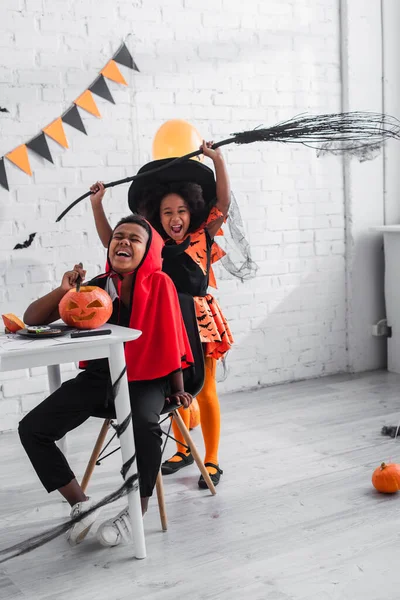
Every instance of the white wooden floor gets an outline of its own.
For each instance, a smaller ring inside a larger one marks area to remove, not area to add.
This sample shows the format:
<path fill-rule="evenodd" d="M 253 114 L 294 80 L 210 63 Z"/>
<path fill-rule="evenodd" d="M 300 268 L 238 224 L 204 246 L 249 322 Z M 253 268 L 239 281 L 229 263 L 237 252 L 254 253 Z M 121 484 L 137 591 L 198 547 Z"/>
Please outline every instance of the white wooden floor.
<path fill-rule="evenodd" d="M 400 441 L 380 436 L 381 426 L 400 421 L 400 377 L 386 372 L 377 372 L 355 376 L 337 376 L 222 397 L 223 425 L 221 465 L 225 472 L 216 497 L 197 489 L 197 470 L 194 464 L 175 476 L 164 477 L 170 531 L 161 533 L 155 499 L 145 520 L 148 557 L 145 561 L 132 560 L 130 547 L 106 549 L 98 547 L 93 533 L 81 546 L 71 549 L 62 537 L 24 556 L 0 565 L 0 598 L 36 600 L 133 600 L 184 600 L 239 599 L 268 600 L 397 600 L 400 596 L 400 495 L 388 496 L 377 494 L 371 486 L 371 471 L 384 460 L 400 461 Z M 21 448 L 16 434 L 0 434 L 0 550 L 65 519 L 69 511 L 56 494 L 47 495 L 41 487 Z M 69 436 L 71 463 L 77 474 L 83 474 L 85 461 L 99 428 L 99 421 L 92 421 Z M 120 485 L 120 457 L 118 453 L 97 468 L 89 491 L 98 499 Z M 106 518 L 120 510 L 121 502 L 103 513 Z M 194 430 L 194 436 L 200 442 L 200 431 Z"/>

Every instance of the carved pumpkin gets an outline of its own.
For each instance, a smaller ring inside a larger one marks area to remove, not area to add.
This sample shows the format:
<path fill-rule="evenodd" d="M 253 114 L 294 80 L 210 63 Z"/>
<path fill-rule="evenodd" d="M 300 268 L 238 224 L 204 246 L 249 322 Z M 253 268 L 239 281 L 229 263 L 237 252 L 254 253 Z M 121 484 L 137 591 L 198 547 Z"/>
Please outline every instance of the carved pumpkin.
<path fill-rule="evenodd" d="M 11 313 L 7 313 L 9 314 L 3 314 L 2 317 L 6 330 L 6 332 L 9 332 L 14 333 L 21 329 L 25 328 L 25 326 L 23 322 L 15 315 Z"/>
<path fill-rule="evenodd" d="M 400 465 L 394 463 L 390 463 L 386 464 L 383 462 L 374 472 L 372 476 L 372 482 L 374 487 L 380 492 L 389 494 L 397 492 L 400 488 Z"/>
<path fill-rule="evenodd" d="M 195 397 L 189 407 L 190 415 L 190 420 L 189 429 L 193 429 L 199 425 L 200 423 L 200 412 L 198 402 L 196 398 Z"/>
<path fill-rule="evenodd" d="M 59 311 L 61 319 L 68 325 L 81 329 L 94 329 L 106 323 L 112 313 L 113 308 L 111 299 L 107 292 L 96 286 L 81 286 L 79 293 L 74 289 L 68 291 L 59 303 Z"/>

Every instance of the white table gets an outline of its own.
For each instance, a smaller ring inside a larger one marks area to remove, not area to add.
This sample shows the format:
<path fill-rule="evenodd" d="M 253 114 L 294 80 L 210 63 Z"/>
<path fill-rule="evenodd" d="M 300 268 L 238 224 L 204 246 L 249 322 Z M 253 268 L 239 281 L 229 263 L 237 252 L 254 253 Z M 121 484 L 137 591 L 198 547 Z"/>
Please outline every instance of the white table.
<path fill-rule="evenodd" d="M 72 339 L 68 336 L 50 339 L 33 340 L 14 335 L 11 342 L 9 336 L 0 336 L 0 371 L 8 371 L 43 366 L 47 366 L 50 391 L 51 393 L 61 385 L 60 369 L 59 364 L 64 363 L 103 358 L 108 358 L 109 362 L 112 382 L 117 380 L 125 365 L 124 342 L 135 340 L 141 335 L 140 331 L 114 325 L 106 324 L 102 329 L 112 329 L 112 334 L 100 336 Z M 128 495 L 128 502 L 133 534 L 134 554 L 136 558 L 141 559 L 146 558 L 146 551 L 139 489 L 136 484 Z M 116 414 L 118 423 L 122 423 L 131 412 L 128 382 L 126 374 L 121 379 L 115 399 Z M 135 447 L 132 427 L 127 427 L 120 437 L 122 458 L 124 465 L 135 453 Z M 126 474 L 126 479 L 138 472 L 136 460 L 131 466 Z"/>

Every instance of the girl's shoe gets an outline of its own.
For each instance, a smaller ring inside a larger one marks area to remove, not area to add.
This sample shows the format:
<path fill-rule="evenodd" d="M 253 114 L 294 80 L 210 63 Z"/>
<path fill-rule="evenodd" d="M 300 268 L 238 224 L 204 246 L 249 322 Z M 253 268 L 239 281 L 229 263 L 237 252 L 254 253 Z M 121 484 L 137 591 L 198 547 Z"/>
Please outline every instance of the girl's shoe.
<path fill-rule="evenodd" d="M 209 474 L 214 486 L 218 485 L 218 484 L 223 473 L 224 472 L 220 469 L 219 465 L 215 465 L 214 463 L 207 462 L 206 464 L 205 462 L 205 467 L 211 467 L 217 469 L 216 473 L 212 474 L 211 473 Z M 198 481 L 198 485 L 200 489 L 208 489 L 208 488 L 207 484 L 203 477 L 203 475 L 201 475 Z"/>
<path fill-rule="evenodd" d="M 161 471 L 163 475 L 166 475 L 174 473 L 187 466 L 193 464 L 194 459 L 191 453 L 187 454 L 183 454 L 182 452 L 178 452 L 173 456 L 179 456 L 182 460 L 178 461 L 174 461 L 168 460 L 161 464 Z"/>

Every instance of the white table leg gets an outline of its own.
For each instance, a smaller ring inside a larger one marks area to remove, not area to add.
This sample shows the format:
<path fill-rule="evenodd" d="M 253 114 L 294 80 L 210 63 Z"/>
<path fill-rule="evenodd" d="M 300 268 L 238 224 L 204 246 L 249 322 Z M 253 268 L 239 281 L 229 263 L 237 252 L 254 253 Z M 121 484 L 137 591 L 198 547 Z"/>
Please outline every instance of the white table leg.
<path fill-rule="evenodd" d="M 138 485 L 134 485 L 133 489 L 128 493 L 128 503 L 132 527 L 135 558 L 142 559 L 146 557 L 146 551 L 139 489 Z M 120 424 L 128 417 L 131 412 L 130 400 L 127 376 L 125 374 L 120 380 L 115 400 L 115 407 L 118 424 Z M 112 346 L 109 362 L 112 382 L 116 381 L 125 367 L 125 356 L 123 343 Z M 124 464 L 128 462 L 135 453 L 135 447 L 132 424 L 130 424 L 121 435 L 119 439 L 121 445 L 122 459 Z M 126 479 L 131 476 L 137 473 L 137 463 L 135 460 L 126 474 Z"/>
<path fill-rule="evenodd" d="M 50 365 L 47 366 L 49 386 L 50 393 L 52 393 L 61 386 L 61 380 L 60 365 Z M 66 457 L 67 451 L 67 436 L 62 437 L 56 444 Z"/>

